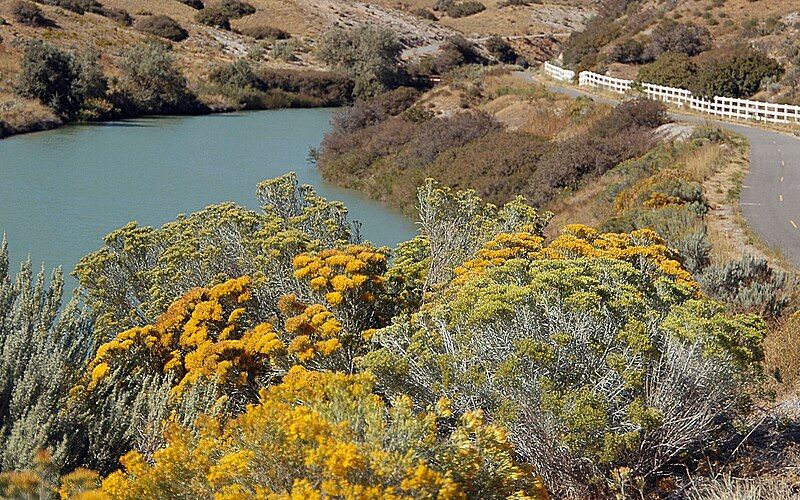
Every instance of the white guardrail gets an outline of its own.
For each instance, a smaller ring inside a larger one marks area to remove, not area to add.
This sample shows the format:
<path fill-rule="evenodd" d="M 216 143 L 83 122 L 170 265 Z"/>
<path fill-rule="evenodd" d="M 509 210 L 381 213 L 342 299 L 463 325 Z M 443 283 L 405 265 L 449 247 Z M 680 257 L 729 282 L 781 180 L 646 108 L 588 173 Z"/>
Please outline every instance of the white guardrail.
<path fill-rule="evenodd" d="M 800 106 L 778 104 L 742 99 L 715 96 L 712 100 L 701 98 L 695 98 L 689 90 L 645 83 L 641 83 L 641 91 L 653 99 L 662 101 L 666 103 L 687 107 L 693 110 L 716 116 L 776 123 L 800 123 Z M 632 88 L 634 81 L 615 78 L 583 70 L 578 76 L 578 82 L 580 86 L 600 87 L 616 93 L 624 94 Z M 562 81 L 574 81 L 575 73 L 546 62 L 543 70 L 553 78 Z"/>

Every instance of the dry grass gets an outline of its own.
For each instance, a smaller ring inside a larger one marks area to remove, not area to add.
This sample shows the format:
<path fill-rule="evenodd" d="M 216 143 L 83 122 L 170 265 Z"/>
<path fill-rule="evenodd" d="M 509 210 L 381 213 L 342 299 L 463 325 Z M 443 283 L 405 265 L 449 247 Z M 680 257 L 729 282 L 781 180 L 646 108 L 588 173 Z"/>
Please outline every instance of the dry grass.
<path fill-rule="evenodd" d="M 484 36 L 490 34 L 496 34 L 506 36 L 521 36 L 545 33 L 568 33 L 574 29 L 581 29 L 586 21 L 593 15 L 595 6 L 591 0 L 552 0 L 537 4 L 502 8 L 498 8 L 498 0 L 480 0 L 486 6 L 486 10 L 478 14 L 462 18 L 441 17 L 438 22 L 468 35 Z M 366 2 L 409 12 L 422 8 L 432 10 L 436 0 L 370 0 Z"/>
<path fill-rule="evenodd" d="M 736 479 L 728 476 L 707 485 L 694 487 L 689 494 L 690 500 L 790 500 L 797 499 L 800 492 L 797 487 L 783 481 L 775 479 Z"/>
<path fill-rule="evenodd" d="M 18 98 L 16 95 L 3 92 L 0 92 L 0 121 L 4 122 L 14 133 L 20 133 L 41 130 L 55 127 L 61 123 L 60 119 L 48 108 L 35 101 Z"/>
<path fill-rule="evenodd" d="M 599 227 L 607 220 L 615 215 L 612 204 L 607 202 L 603 196 L 607 188 L 621 179 L 613 170 L 579 189 L 575 192 L 550 204 L 547 208 L 555 214 L 553 219 L 546 229 L 546 237 L 552 238 L 558 235 L 561 228 L 571 224 L 581 224 L 593 227 Z"/>
<path fill-rule="evenodd" d="M 765 357 L 765 366 L 769 372 L 776 375 L 782 383 L 779 389 L 781 393 L 796 392 L 800 378 L 800 313 L 796 313 L 771 330 L 764 343 Z"/>

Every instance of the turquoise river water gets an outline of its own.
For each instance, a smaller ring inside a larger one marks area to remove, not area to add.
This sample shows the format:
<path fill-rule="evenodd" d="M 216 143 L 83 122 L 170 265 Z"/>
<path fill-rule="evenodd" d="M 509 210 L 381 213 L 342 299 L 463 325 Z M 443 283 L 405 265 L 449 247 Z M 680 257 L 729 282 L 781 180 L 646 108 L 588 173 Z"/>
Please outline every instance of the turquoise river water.
<path fill-rule="evenodd" d="M 255 190 L 261 180 L 296 171 L 301 182 L 313 185 L 322 196 L 344 202 L 353 218 L 361 222 L 363 237 L 377 244 L 391 246 L 412 236 L 415 230 L 413 223 L 397 213 L 350 190 L 343 190 L 325 183 L 316 169 L 306 161 L 309 148 L 317 146 L 328 129 L 331 109 L 266 111 L 189 117 L 159 117 L 86 125 L 77 125 L 0 140 L 0 231 L 8 234 L 12 267 L 29 254 L 37 267 L 43 261 L 48 268 L 61 265 L 68 274 L 82 256 L 100 247 L 104 235 L 132 220 L 144 225 L 159 226 L 181 213 L 187 214 L 214 203 L 232 201 L 258 209 Z"/>

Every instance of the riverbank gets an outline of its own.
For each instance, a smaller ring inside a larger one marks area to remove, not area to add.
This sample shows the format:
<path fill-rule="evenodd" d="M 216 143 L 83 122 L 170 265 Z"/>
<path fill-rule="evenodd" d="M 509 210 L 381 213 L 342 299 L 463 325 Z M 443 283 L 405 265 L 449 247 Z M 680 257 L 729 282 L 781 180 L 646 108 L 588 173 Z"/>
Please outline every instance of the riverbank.
<path fill-rule="evenodd" d="M 339 74 L 321 71 L 284 70 L 263 72 L 260 76 L 264 85 L 263 89 L 252 88 L 246 89 L 210 83 L 196 91 L 196 106 L 184 111 L 159 113 L 139 113 L 123 110 L 113 106 L 97 119 L 84 119 L 68 120 L 58 116 L 50 109 L 35 101 L 14 96 L 6 96 L 6 100 L 0 99 L 0 119 L 0 139 L 22 134 L 51 130 L 67 125 L 83 123 L 100 123 L 154 116 L 198 116 L 246 111 L 262 111 L 286 109 L 303 109 L 339 107 L 349 103 L 352 83 L 347 77 Z"/>

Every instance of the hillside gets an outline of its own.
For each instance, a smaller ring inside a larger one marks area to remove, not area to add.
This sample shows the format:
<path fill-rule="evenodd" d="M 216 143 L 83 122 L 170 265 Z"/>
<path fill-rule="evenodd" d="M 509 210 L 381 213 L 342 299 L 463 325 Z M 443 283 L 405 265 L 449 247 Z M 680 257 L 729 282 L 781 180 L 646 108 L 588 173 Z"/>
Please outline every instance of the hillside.
<path fill-rule="evenodd" d="M 762 100 L 797 103 L 798 96 L 796 90 L 800 66 L 800 47 L 797 40 L 800 33 L 800 1 L 790 0 L 777 2 L 766 0 L 683 0 L 666 1 L 648 0 L 639 2 L 621 1 L 605 1 L 598 9 L 600 15 L 582 32 L 576 32 L 565 46 L 564 61 L 573 68 L 598 70 L 614 76 L 635 79 L 642 68 L 666 52 L 687 54 L 697 66 L 712 69 L 717 62 L 747 47 L 778 62 L 783 68 L 779 74 L 764 81 L 762 86 L 747 96 L 757 95 Z M 672 69 L 673 74 L 680 74 L 680 69 Z"/>
<path fill-rule="evenodd" d="M 103 0 L 54 0 L 28 5 L 27 9 L 40 9 L 31 20 L 14 11 L 21 8 L 17 0 L 0 0 L 0 123 L 5 122 L 6 133 L 54 126 L 63 119 L 35 101 L 15 95 L 24 49 L 30 40 L 43 40 L 63 50 L 81 51 L 89 47 L 99 50 L 102 69 L 112 79 L 120 74 L 121 54 L 125 48 L 154 37 L 142 31 L 142 24 L 167 16 L 179 25 L 170 29 L 185 30 L 184 40 L 169 41 L 179 70 L 187 77 L 190 89 L 211 109 L 229 109 L 241 106 L 236 100 L 208 83 L 211 73 L 222 65 L 245 59 L 256 72 L 267 70 L 322 71 L 337 69 L 320 61 L 316 53 L 320 37 L 331 28 L 379 27 L 393 32 L 405 51 L 402 57 L 413 61 L 441 50 L 443 42 L 461 34 L 481 45 L 490 34 L 506 35 L 519 52 L 532 61 L 547 59 L 556 52 L 558 43 L 572 28 L 581 28 L 592 12 L 591 2 L 579 2 L 576 7 L 569 2 L 537 3 L 502 8 L 490 3 L 484 12 L 454 19 L 442 11 L 433 14 L 433 1 L 413 3 L 289 0 L 254 0 L 246 3 L 253 9 L 237 13 L 217 25 L 215 21 L 201 22 L 198 17 L 226 3 L 221 1 L 200 2 L 172 0 Z M 285 107 L 287 99 L 273 99 L 249 106 Z M 420 8 L 432 14 L 429 19 L 420 17 Z M 239 8 L 242 2 L 226 2 Z M 292 80 L 294 72 L 282 81 Z"/>

